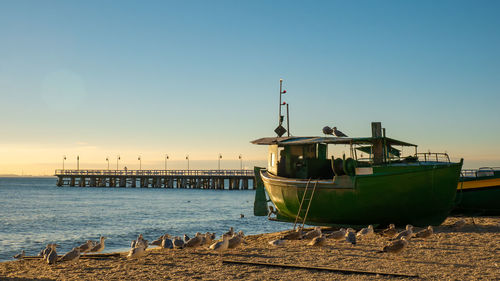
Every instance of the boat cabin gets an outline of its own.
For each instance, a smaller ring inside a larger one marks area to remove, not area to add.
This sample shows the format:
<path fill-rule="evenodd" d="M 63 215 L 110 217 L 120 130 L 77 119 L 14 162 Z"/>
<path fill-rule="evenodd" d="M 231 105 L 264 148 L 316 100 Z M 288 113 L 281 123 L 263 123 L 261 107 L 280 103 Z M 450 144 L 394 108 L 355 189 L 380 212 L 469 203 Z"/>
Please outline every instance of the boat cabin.
<path fill-rule="evenodd" d="M 278 137 L 262 138 L 251 142 L 254 144 L 269 145 L 268 162 L 268 171 L 275 175 L 288 178 L 315 179 L 331 179 L 335 176 L 373 174 L 373 168 L 382 166 L 413 163 L 418 163 L 417 145 L 412 144 L 385 137 L 381 132 L 376 133 L 371 137 L 356 138 L 342 137 Z M 336 155 L 328 156 L 328 144 L 337 145 L 349 145 L 350 151 L 349 156 L 343 155 Z M 414 147 L 416 153 L 405 157 L 400 154 L 402 150 L 395 148 L 399 146 L 404 147 Z M 361 157 L 363 153 L 369 156 L 366 158 Z M 440 161 L 436 153 L 436 161 Z M 380 123 L 374 123 L 380 128 Z"/>

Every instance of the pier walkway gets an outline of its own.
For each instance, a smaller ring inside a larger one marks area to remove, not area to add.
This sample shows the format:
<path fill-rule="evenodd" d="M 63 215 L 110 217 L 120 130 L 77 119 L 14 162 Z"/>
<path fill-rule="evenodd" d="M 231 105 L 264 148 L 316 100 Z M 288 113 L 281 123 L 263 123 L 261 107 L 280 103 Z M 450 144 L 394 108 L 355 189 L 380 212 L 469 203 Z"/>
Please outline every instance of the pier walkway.
<path fill-rule="evenodd" d="M 251 189 L 255 189 L 254 170 L 69 170 L 55 170 L 55 176 L 57 176 L 57 186 L 100 187 L 112 187 L 171 188 L 208 189 L 215 189 L 244 190 L 249 188 L 251 180 Z"/>

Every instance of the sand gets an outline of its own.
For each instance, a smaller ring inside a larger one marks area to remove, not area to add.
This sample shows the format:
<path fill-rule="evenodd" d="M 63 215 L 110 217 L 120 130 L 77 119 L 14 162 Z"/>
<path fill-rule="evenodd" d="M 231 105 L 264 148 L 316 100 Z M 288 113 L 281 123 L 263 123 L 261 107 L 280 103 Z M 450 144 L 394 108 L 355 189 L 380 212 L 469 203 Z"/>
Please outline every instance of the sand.
<path fill-rule="evenodd" d="M 362 239 L 354 247 L 344 241 L 328 240 L 325 246 L 319 247 L 306 246 L 307 240 L 290 241 L 283 247 L 274 247 L 266 243 L 285 233 L 273 233 L 247 236 L 243 245 L 224 254 L 224 259 L 310 266 L 318 266 L 344 269 L 415 275 L 420 279 L 447 280 L 500 280 L 500 217 L 465 218 L 467 224 L 459 229 L 453 229 L 448 226 L 463 218 L 450 217 L 440 226 L 435 228 L 435 234 L 428 239 L 411 239 L 407 248 L 399 255 L 379 252 L 387 242 L 387 238 L 376 235 Z M 409 279 L 409 278 L 354 274 L 345 274 L 315 270 L 275 268 L 249 265 L 222 264 L 218 254 L 204 248 L 195 248 L 176 250 L 168 250 L 153 248 L 142 258 L 131 260 L 127 259 L 124 252 L 118 257 L 101 260 L 83 259 L 75 263 L 60 263 L 50 266 L 40 260 L 25 260 L 0 263 L 0 280 L 226 280 L 242 279 L 247 280 L 340 280 Z"/>

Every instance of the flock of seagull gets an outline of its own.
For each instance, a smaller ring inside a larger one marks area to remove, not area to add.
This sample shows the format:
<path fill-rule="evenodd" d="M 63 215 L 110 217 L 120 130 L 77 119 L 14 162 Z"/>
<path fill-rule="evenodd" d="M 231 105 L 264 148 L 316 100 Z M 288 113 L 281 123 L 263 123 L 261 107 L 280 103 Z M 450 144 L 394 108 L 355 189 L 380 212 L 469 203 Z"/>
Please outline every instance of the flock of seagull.
<path fill-rule="evenodd" d="M 172 237 L 166 233 L 150 243 L 140 234 L 137 239 L 132 241 L 130 250 L 127 256 L 130 259 L 142 257 L 149 245 L 157 246 L 163 249 L 177 249 L 201 247 L 205 246 L 214 251 L 218 252 L 221 258 L 224 251 L 236 248 L 244 242 L 245 234 L 240 230 L 237 234 L 231 226 L 228 232 L 222 234 L 220 240 L 215 241 L 216 236 L 215 233 L 207 232 L 204 234 L 197 232 L 194 237 L 190 238 L 185 234 L 183 238 L 178 236 Z M 323 232 L 321 228 L 317 227 L 307 232 L 301 227 L 291 231 L 274 240 L 267 242 L 273 246 L 285 246 L 287 240 L 312 240 L 306 245 L 313 246 L 322 246 L 326 244 L 327 239 L 340 240 L 344 240 L 354 246 L 358 240 L 375 234 L 373 226 L 369 226 L 358 231 L 351 228 L 341 228 L 340 230 L 328 232 Z M 407 225 L 405 229 L 401 231 L 397 230 L 394 224 L 390 224 L 389 227 L 377 233 L 389 239 L 387 243 L 380 252 L 394 253 L 396 254 L 402 252 L 408 245 L 410 239 L 414 237 L 423 239 L 431 237 L 434 233 L 432 225 L 418 232 L 414 232 L 412 225 Z M 57 262 L 65 262 L 78 261 L 82 254 L 103 252 L 105 245 L 105 241 L 106 237 L 101 237 L 99 242 L 89 240 L 85 243 L 79 246 L 74 248 L 59 258 L 56 251 L 57 244 L 53 243 L 49 244 L 41 250 L 38 256 L 43 258 L 48 264 L 54 264 Z M 455 228 L 459 228 L 466 224 L 464 220 L 460 220 L 449 227 Z M 17 259 L 23 259 L 25 255 L 24 249 L 20 254 L 13 257 Z"/>
<path fill-rule="evenodd" d="M 322 246 L 326 243 L 327 239 L 340 240 L 344 240 L 352 245 L 356 245 L 357 241 L 365 237 L 375 234 L 373 226 L 369 225 L 368 227 L 362 229 L 357 232 L 351 228 L 342 228 L 339 230 L 327 233 L 323 233 L 320 227 L 315 227 L 314 229 L 304 233 L 303 228 L 299 227 L 294 231 L 290 232 L 275 240 L 268 242 L 271 246 L 281 246 L 286 245 L 286 240 L 312 240 L 306 245 L 313 246 Z M 380 235 L 390 239 L 380 252 L 399 253 L 407 247 L 409 240 L 413 237 L 425 239 L 430 237 L 434 234 L 432 226 L 430 226 L 418 232 L 413 232 L 413 225 L 407 225 L 405 230 L 398 232 L 394 224 L 390 224 L 388 228 L 378 233 Z"/>
<path fill-rule="evenodd" d="M 186 233 L 182 239 L 178 236 L 172 237 L 168 234 L 164 234 L 157 239 L 150 243 L 144 239 L 142 234 L 139 234 L 138 239 L 131 241 L 131 248 L 126 258 L 138 258 L 143 256 L 149 245 L 157 246 L 164 249 L 175 249 L 192 248 L 206 246 L 211 250 L 219 252 L 220 257 L 225 250 L 236 248 L 244 242 L 244 235 L 243 231 L 235 232 L 232 226 L 227 233 L 222 234 L 220 241 L 214 241 L 216 237 L 215 233 L 207 232 L 204 234 L 197 232 L 194 237 L 190 238 Z M 66 253 L 61 257 L 58 256 L 56 249 L 59 245 L 55 243 L 50 243 L 43 249 L 39 252 L 38 256 L 42 258 L 47 264 L 52 265 L 58 262 L 77 262 L 82 254 L 93 253 L 98 253 L 103 251 L 105 247 L 105 239 L 108 239 L 102 236 L 99 242 L 90 240 Z M 17 259 L 23 259 L 25 256 L 25 252 L 24 250 L 19 254 L 13 257 Z"/>

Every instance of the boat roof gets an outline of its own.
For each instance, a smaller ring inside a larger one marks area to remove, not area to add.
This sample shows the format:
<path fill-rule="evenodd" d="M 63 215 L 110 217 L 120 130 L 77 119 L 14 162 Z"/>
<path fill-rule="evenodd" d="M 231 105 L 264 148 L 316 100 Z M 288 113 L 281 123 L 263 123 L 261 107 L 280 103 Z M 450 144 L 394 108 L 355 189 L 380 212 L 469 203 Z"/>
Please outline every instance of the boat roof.
<path fill-rule="evenodd" d="M 252 144 L 263 145 L 277 145 L 281 146 L 288 145 L 303 145 L 320 143 L 327 144 L 374 144 L 378 140 L 383 139 L 383 137 L 359 137 L 355 138 L 345 137 L 298 137 L 292 136 L 290 137 L 266 137 L 251 141 Z M 417 147 L 417 145 L 385 137 L 386 145 L 411 146 Z"/>

